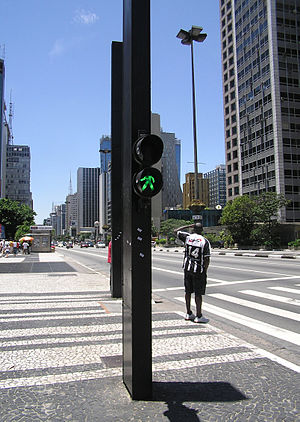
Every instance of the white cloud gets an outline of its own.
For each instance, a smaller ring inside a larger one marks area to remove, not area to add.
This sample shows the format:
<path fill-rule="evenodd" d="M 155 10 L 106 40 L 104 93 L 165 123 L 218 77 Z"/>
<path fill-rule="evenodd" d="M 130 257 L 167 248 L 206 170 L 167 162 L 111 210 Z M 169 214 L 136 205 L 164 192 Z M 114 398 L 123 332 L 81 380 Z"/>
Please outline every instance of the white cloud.
<path fill-rule="evenodd" d="M 49 51 L 49 56 L 52 57 L 58 56 L 62 54 L 65 50 L 65 46 L 62 40 L 56 40 L 50 52 Z"/>
<path fill-rule="evenodd" d="M 75 11 L 75 15 L 73 19 L 73 23 L 74 22 L 86 25 L 90 25 L 95 23 L 99 18 L 96 14 L 90 11 L 87 11 L 83 9 L 79 9 Z"/>

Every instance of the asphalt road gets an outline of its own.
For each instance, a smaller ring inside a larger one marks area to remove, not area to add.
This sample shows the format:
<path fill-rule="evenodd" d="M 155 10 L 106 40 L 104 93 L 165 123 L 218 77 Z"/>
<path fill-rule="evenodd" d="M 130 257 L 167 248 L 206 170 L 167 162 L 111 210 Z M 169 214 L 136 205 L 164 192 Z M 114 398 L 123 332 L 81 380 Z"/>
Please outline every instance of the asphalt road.
<path fill-rule="evenodd" d="M 204 315 L 210 318 L 212 324 L 254 345 L 296 364 L 300 362 L 300 328 L 299 324 L 300 316 L 300 259 L 291 260 L 273 256 L 268 258 L 230 255 L 223 256 L 213 252 L 208 274 L 208 286 L 203 305 Z M 184 298 L 182 266 L 182 252 L 170 252 L 155 250 L 153 254 L 152 266 L 153 270 L 153 298 L 155 302 L 160 304 L 162 310 L 178 309 L 179 304 L 184 308 Z M 72 265 L 79 271 L 87 271 L 105 274 L 109 274 L 109 266 L 107 262 L 107 249 L 98 249 L 94 248 L 82 249 L 76 247 L 70 250 L 59 248 L 58 252 L 64 254 Z"/>

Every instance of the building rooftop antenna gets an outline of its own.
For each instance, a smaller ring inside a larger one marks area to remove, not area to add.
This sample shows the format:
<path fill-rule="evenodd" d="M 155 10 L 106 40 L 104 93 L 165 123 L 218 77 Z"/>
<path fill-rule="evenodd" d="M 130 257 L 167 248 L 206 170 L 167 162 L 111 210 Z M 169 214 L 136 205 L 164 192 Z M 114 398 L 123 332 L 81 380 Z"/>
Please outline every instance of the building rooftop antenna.
<path fill-rule="evenodd" d="M 71 171 L 70 173 L 69 188 L 69 192 L 68 193 L 69 195 L 73 195 L 72 181 L 71 176 Z"/>
<path fill-rule="evenodd" d="M 9 130 L 9 136 L 8 143 L 9 145 L 13 145 L 13 139 L 14 139 L 12 127 L 13 111 L 12 93 L 12 91 L 11 89 L 10 96 L 9 113 L 9 124 L 8 122 Z"/>

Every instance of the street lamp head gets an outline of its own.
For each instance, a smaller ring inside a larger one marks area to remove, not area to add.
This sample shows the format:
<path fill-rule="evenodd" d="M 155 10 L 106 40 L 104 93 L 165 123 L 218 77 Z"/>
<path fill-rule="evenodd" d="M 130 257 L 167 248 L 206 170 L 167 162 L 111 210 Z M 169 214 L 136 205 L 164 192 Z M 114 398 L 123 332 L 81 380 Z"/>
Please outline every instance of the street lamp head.
<path fill-rule="evenodd" d="M 188 31 L 182 29 L 178 32 L 177 37 L 177 38 L 181 39 L 181 43 L 184 45 L 190 45 L 193 41 L 202 42 L 206 39 L 207 35 L 208 34 L 205 34 L 201 33 L 203 29 L 202 27 L 195 26 L 191 26 L 193 27 Z"/>

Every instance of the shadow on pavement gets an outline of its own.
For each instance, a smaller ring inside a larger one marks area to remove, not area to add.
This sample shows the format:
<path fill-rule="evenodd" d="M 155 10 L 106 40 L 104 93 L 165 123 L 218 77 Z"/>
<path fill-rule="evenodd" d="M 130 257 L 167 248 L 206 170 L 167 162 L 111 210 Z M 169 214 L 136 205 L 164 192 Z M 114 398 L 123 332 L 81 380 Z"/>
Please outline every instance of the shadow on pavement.
<path fill-rule="evenodd" d="M 243 400 L 247 400 L 247 397 L 229 383 L 225 382 L 208 382 L 204 383 L 194 382 L 153 382 L 153 396 L 152 401 L 164 401 L 168 406 L 168 410 L 163 413 L 171 422 L 193 422 L 200 421 L 198 414 L 199 410 L 187 407 L 182 403 L 187 402 L 234 402 Z"/>
<path fill-rule="evenodd" d="M 76 270 L 68 264 L 64 262 L 27 262 L 29 263 L 23 262 L 25 263 L 6 263 L 0 266 L 0 273 L 43 273 L 56 272 L 60 273 L 69 272 L 76 272 Z"/>

